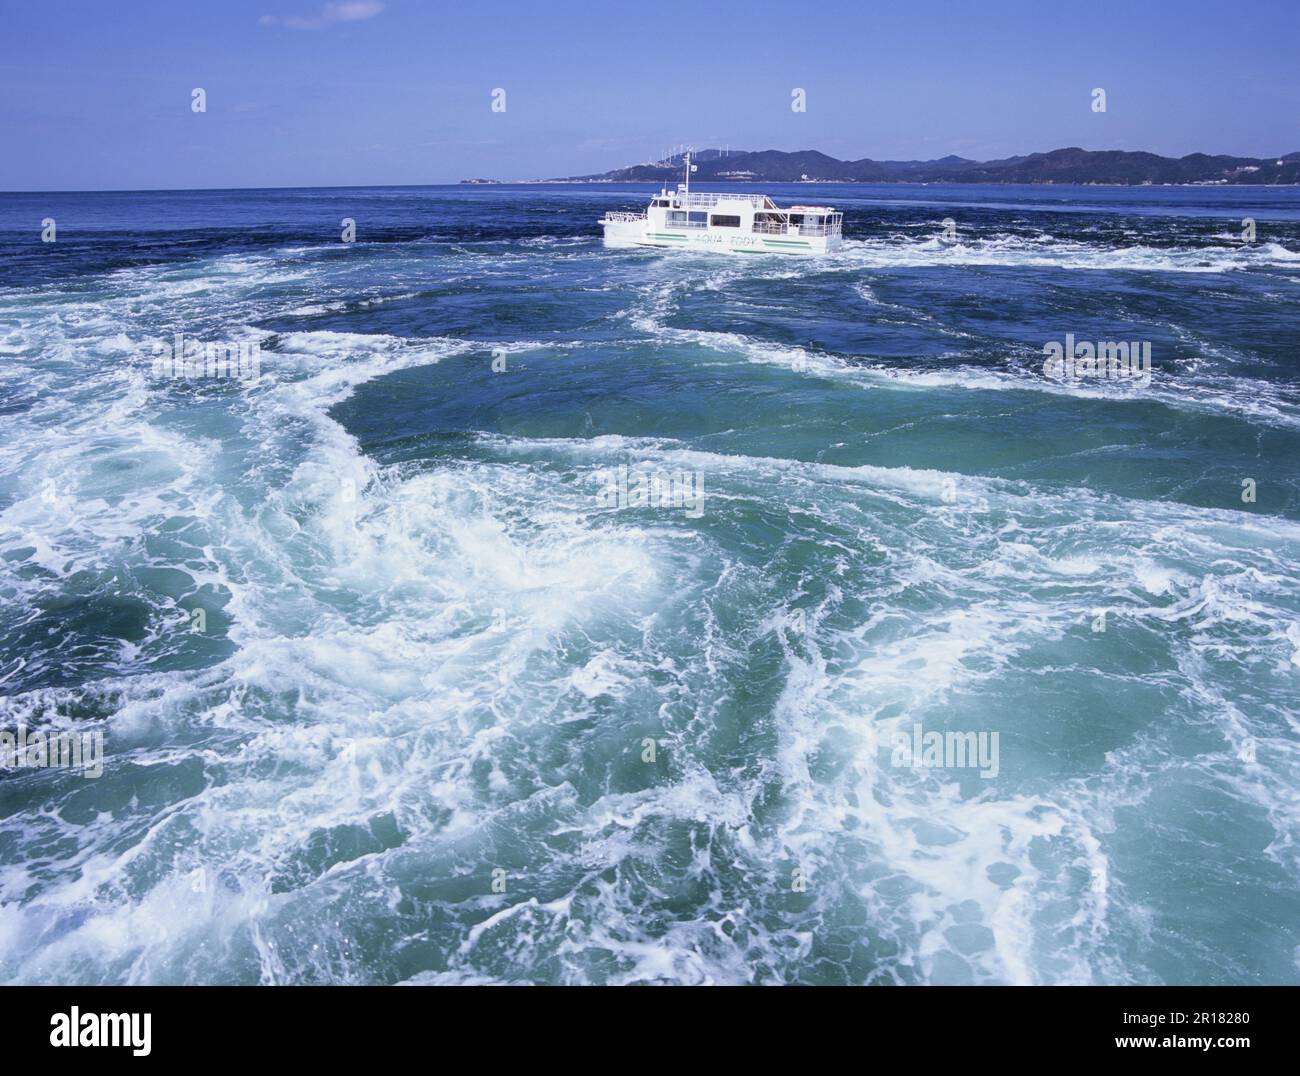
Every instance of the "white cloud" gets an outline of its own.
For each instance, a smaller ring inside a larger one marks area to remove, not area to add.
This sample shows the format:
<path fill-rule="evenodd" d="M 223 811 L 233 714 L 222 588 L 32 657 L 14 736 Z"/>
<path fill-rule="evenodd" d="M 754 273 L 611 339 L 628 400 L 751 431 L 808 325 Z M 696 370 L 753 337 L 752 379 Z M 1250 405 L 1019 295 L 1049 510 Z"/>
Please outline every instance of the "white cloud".
<path fill-rule="evenodd" d="M 360 21 L 372 18 L 380 14 L 384 8 L 384 4 L 378 0 L 332 0 L 322 7 L 317 14 L 306 16 L 285 16 L 265 15 L 258 21 L 263 25 L 279 25 L 294 29 L 319 29 L 339 23 Z"/>

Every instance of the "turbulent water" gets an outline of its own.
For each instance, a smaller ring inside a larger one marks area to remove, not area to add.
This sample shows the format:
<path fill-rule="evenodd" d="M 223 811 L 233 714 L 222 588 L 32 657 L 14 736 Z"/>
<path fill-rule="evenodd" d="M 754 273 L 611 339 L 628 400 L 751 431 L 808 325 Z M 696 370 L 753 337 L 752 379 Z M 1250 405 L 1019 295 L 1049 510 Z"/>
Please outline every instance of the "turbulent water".
<path fill-rule="evenodd" d="M 643 206 L 643 188 L 557 186 L 0 196 L 0 729 L 104 733 L 104 774 L 19 766 L 0 772 L 0 980 L 28 983 L 1292 983 L 1300 981 L 1300 483 L 1300 190 L 805 186 L 770 190 L 781 202 L 823 200 L 846 211 L 845 248 L 824 259 L 603 250 L 596 221 L 605 209 Z M 1151 343 L 1151 384 L 1044 377 L 1044 344 L 1075 339 Z M 176 335 L 260 346 L 260 375 L 242 380 L 159 376 L 153 348 Z M 915 731 L 998 733 L 997 768 L 904 766 L 894 747 Z M 619 469 L 703 484 L 699 505 L 610 501 L 608 483 Z"/>

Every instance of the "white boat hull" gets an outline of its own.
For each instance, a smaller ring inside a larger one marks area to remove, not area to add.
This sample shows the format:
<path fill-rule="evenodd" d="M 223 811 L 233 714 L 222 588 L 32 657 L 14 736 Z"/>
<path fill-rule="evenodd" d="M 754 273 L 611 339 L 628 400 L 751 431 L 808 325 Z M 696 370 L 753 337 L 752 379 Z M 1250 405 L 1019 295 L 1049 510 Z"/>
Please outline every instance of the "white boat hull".
<path fill-rule="evenodd" d="M 719 252 L 810 255 L 823 254 L 838 248 L 842 241 L 842 213 L 829 206 L 795 205 L 782 209 L 768 195 L 751 193 L 690 191 L 690 176 L 699 166 L 692 164 L 690 152 L 683 156 L 684 181 L 675 192 L 664 189 L 651 198 L 645 212 L 610 211 L 600 220 L 606 245 L 613 247 L 647 247 Z"/>
<path fill-rule="evenodd" d="M 735 229 L 676 229 L 669 227 L 654 227 L 643 220 L 634 222 L 602 219 L 605 246 L 618 248 L 639 247 L 677 248 L 698 251 L 786 254 L 823 254 L 838 248 L 842 242 L 839 235 L 800 236 L 796 234 L 765 235 L 761 234 L 736 234 Z"/>

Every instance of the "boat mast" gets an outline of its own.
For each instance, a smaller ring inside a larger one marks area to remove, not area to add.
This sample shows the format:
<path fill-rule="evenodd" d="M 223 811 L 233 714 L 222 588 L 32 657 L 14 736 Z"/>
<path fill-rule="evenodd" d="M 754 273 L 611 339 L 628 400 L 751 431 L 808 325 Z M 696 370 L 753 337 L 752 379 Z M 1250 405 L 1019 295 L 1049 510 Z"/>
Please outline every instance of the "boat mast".
<path fill-rule="evenodd" d="M 689 150 L 684 155 L 685 181 L 685 194 L 689 196 L 689 181 L 691 169 L 691 154 Z"/>

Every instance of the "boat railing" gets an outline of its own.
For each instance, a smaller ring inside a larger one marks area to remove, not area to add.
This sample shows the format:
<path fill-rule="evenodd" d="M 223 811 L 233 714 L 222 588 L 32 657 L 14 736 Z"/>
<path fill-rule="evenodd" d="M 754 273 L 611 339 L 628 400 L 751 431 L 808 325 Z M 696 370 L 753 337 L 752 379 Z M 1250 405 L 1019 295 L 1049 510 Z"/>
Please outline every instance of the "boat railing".
<path fill-rule="evenodd" d="M 755 221 L 752 227 L 753 233 L 760 234 L 783 235 L 788 234 L 809 237 L 835 236 L 841 234 L 841 228 L 840 224 L 819 225 L 797 224 L 788 226 L 784 224 Z"/>
<path fill-rule="evenodd" d="M 823 224 L 812 224 L 804 223 L 797 226 L 798 234 L 804 236 L 840 236 L 842 232 L 842 215 L 837 213 Z"/>
<path fill-rule="evenodd" d="M 763 208 L 768 207 L 769 199 L 763 195 L 734 194 L 706 192 L 695 192 L 687 194 L 679 194 L 676 198 L 677 203 L 689 207 L 711 207 L 722 201 L 742 201 L 756 207 Z"/>
<path fill-rule="evenodd" d="M 609 221 L 622 222 L 632 222 L 645 221 L 648 215 L 644 212 L 640 213 L 617 211 L 607 211 L 604 219 Z"/>

